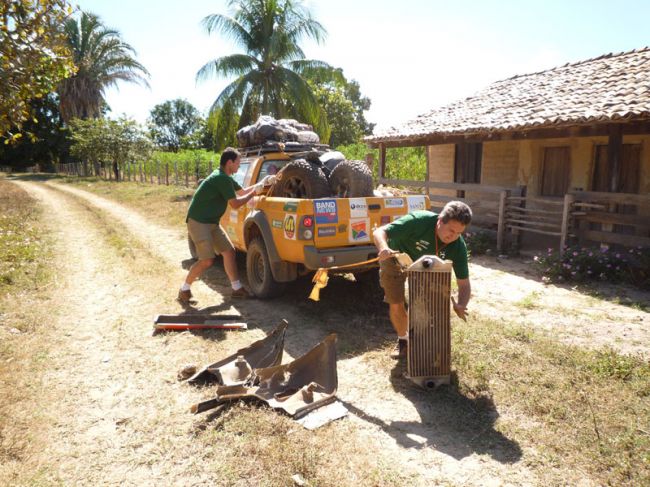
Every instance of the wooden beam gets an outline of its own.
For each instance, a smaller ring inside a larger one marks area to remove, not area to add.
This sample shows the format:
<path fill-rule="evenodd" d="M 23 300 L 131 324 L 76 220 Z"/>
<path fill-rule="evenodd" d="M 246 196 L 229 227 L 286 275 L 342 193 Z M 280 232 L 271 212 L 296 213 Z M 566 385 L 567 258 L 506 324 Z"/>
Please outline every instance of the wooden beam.
<path fill-rule="evenodd" d="M 617 192 L 619 188 L 619 178 L 621 162 L 622 146 L 622 131 L 620 125 L 610 127 L 608 142 L 608 149 L 607 151 L 608 163 L 610 170 L 609 190 L 613 192 Z"/>
<path fill-rule="evenodd" d="M 380 179 L 385 178 L 386 160 L 386 147 L 384 144 L 380 144 L 379 147 L 379 169 L 378 178 Z"/>

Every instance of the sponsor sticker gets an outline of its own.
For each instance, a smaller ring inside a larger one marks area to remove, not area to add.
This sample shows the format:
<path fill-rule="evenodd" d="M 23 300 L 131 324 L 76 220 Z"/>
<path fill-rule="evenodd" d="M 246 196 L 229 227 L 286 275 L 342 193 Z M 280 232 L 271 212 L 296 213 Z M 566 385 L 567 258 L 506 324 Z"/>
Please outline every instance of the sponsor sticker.
<path fill-rule="evenodd" d="M 335 236 L 336 234 L 336 227 L 334 226 L 323 226 L 325 227 L 320 227 L 318 228 L 317 233 L 318 237 L 324 237 Z"/>
<path fill-rule="evenodd" d="M 338 232 L 341 233 L 346 233 L 347 229 L 347 225 L 345 224 L 340 224 L 338 227 Z"/>
<path fill-rule="evenodd" d="M 381 216 L 380 220 L 380 224 L 382 225 L 386 225 L 386 224 L 390 223 L 391 219 L 391 217 L 386 215 L 385 216 Z"/>
<path fill-rule="evenodd" d="M 426 209 L 425 201 L 425 197 L 421 195 L 416 196 L 407 196 L 408 206 L 408 212 L 410 213 L 415 211 L 424 210 Z"/>
<path fill-rule="evenodd" d="M 319 200 L 314 200 L 315 215 L 315 219 L 317 224 L 329 224 L 338 222 L 337 205 L 336 200 L 332 199 L 323 199 Z"/>
<path fill-rule="evenodd" d="M 370 226 L 369 219 L 361 219 L 357 220 L 350 220 L 350 225 L 349 242 L 365 242 L 370 240 L 369 230 Z"/>
<path fill-rule="evenodd" d="M 236 237 L 236 232 L 233 226 L 227 226 L 226 230 L 227 230 L 228 235 L 234 238 Z"/>
<path fill-rule="evenodd" d="M 349 198 L 350 210 L 350 218 L 362 218 L 368 216 L 368 206 L 366 202 L 365 198 Z"/>
<path fill-rule="evenodd" d="M 237 223 L 238 221 L 238 211 L 236 210 L 231 210 L 229 214 L 229 221 L 233 223 Z"/>
<path fill-rule="evenodd" d="M 285 216 L 283 227 L 284 229 L 284 236 L 286 239 L 295 240 L 296 238 L 296 219 L 295 215 L 289 214 Z"/>
<path fill-rule="evenodd" d="M 384 200 L 384 204 L 385 208 L 403 208 L 404 206 L 404 200 L 401 198 L 385 198 Z"/>
<path fill-rule="evenodd" d="M 281 220 L 277 220 L 273 219 L 272 222 L 272 226 L 275 228 L 282 229 L 283 227 L 283 221 Z"/>
<path fill-rule="evenodd" d="M 296 202 L 288 202 L 284 204 L 283 211 L 288 212 L 296 212 L 298 207 L 298 203 Z"/>

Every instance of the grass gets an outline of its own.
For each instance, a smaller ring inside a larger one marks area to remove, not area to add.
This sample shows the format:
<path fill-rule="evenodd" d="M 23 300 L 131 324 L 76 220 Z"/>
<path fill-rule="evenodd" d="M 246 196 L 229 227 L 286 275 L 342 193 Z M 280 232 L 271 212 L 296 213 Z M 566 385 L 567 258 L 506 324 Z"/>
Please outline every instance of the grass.
<path fill-rule="evenodd" d="M 45 390 L 41 380 L 46 369 L 50 343 L 49 330 L 42 324 L 47 322 L 47 310 L 50 285 L 53 279 L 52 260 L 48 236 L 44 233 L 41 220 L 43 216 L 37 206 L 36 201 L 15 185 L 0 178 L 0 295 L 0 398 L 0 479 L 7 479 L 9 484 L 23 482 L 39 483 L 40 472 L 32 470 L 28 461 L 40 442 L 39 430 L 46 423 L 36 405 Z"/>
<path fill-rule="evenodd" d="M 455 386 L 433 395 L 404 388 L 401 377 L 390 377 L 396 388 L 380 394 L 403 394 L 422 410 L 422 423 L 459 432 L 460 442 L 479 454 L 505 450 L 513 457 L 502 462 L 520 461 L 542 484 L 559 485 L 574 484 L 585 478 L 597 485 L 650 485 L 650 364 L 647 357 L 620 354 L 611 349 L 587 350 L 570 346 L 516 322 L 492 321 L 475 312 L 468 324 L 453 320 L 452 337 Z M 231 406 L 219 418 L 198 420 L 191 434 L 205 452 L 199 468 L 208 467 L 231 485 L 291 485 L 294 474 L 299 474 L 311 485 L 413 485 L 419 480 L 400 472 L 400 465 L 387 462 L 352 421 L 339 421 L 314 432 L 305 431 L 287 417 L 250 402 Z M 296 306 L 310 320 L 337 312 L 349 319 L 331 320 L 327 326 L 339 333 L 339 351 L 342 357 L 364 354 L 364 366 L 387 374 L 391 366 L 383 349 L 389 326 L 380 299 L 359 301 L 356 282 L 337 277 L 322 294 L 320 303 L 299 302 Z M 136 209 L 160 224 L 182 226 L 191 189 L 85 180 L 73 184 Z M 547 311 L 539 293 L 532 293 L 513 305 L 543 314 Z M 25 251 L 22 265 L 37 269 L 45 253 Z M 118 250 L 131 248 L 133 243 L 121 238 L 113 242 L 109 234 L 106 239 Z M 41 292 L 26 279 L 20 290 L 37 296 Z M 166 432 L 165 444 L 174 445 L 174 435 L 186 435 L 182 431 Z M 278 299 L 283 304 L 295 303 L 291 285 L 287 296 Z M 12 282 L 21 283 L 22 272 L 13 272 Z M 37 363 L 36 356 L 20 363 L 27 367 Z M 2 449 L 0 462 L 11 460 Z M 35 224 L 35 241 L 43 241 Z M 14 378 L 3 374 L 0 388 L 8 380 Z M 126 249 L 119 255 L 130 260 L 130 253 Z M 0 355 L 3 366 L 8 355 Z M 3 230 L 9 220 L 1 220 Z M 25 216 L 15 215 L 19 222 Z"/>

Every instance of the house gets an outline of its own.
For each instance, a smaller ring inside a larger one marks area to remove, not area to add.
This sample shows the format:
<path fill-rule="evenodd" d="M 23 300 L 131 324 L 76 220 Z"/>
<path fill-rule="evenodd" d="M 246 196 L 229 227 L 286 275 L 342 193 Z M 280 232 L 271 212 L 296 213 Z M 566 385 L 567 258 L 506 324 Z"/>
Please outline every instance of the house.
<path fill-rule="evenodd" d="M 412 120 L 365 138 L 368 146 L 379 148 L 380 182 L 426 187 L 432 199 L 441 203 L 452 198 L 467 200 L 475 210 L 478 222 L 497 231 L 500 247 L 515 239 L 524 245 L 546 244 L 550 238 L 563 246 L 570 243 L 650 246 L 650 47 L 632 51 L 607 55 L 530 74 L 514 76 L 494 83 L 470 97 L 428 112 Z M 427 174 L 425 181 L 397 181 L 385 179 L 386 150 L 406 146 L 426 146 Z"/>

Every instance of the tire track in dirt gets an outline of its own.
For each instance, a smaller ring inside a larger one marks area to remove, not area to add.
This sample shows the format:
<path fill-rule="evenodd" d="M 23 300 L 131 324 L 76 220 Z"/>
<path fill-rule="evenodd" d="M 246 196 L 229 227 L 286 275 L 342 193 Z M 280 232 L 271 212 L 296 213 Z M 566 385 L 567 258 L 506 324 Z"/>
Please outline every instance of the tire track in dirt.
<path fill-rule="evenodd" d="M 535 477 L 517 461 L 519 448 L 490 426 L 482 425 L 485 430 L 477 432 L 456 423 L 459 407 L 470 418 L 475 415 L 473 405 L 467 401 L 451 402 L 443 398 L 437 398 L 432 402 L 428 394 L 415 390 L 403 382 L 401 367 L 394 367 L 393 362 L 387 361 L 384 350 L 338 360 L 339 397 L 351 410 L 350 420 L 359 426 L 359 434 L 373 444 L 380 443 L 388 455 L 404 466 L 405 470 L 416 472 L 423 485 L 433 482 L 448 482 L 469 485 L 485 485 L 486 481 L 499 483 L 505 479 L 509 482 L 519 483 Z M 60 191 L 72 195 L 105 212 L 143 243 L 148 250 L 170 268 L 187 258 L 186 236 L 184 232 L 161 228 L 135 212 L 102 197 L 71 187 L 58 184 L 47 184 Z M 326 335 L 328 316 L 322 316 L 319 320 L 307 319 L 289 305 L 277 302 L 249 300 L 229 309 L 241 312 L 253 326 L 269 330 L 283 317 L 290 322 L 286 347 L 294 357 L 307 351 Z M 228 292 L 229 286 L 222 271 L 213 268 L 208 272 L 210 285 L 197 281 L 192 290 L 200 302 L 223 308 L 224 301 L 218 292 Z M 174 294 L 185 273 L 177 268 L 166 291 L 168 298 Z M 231 343 L 229 350 L 249 343 L 254 339 L 250 333 L 238 335 Z M 186 401 L 180 408 L 185 411 Z"/>

